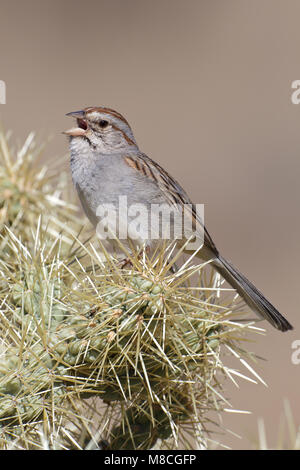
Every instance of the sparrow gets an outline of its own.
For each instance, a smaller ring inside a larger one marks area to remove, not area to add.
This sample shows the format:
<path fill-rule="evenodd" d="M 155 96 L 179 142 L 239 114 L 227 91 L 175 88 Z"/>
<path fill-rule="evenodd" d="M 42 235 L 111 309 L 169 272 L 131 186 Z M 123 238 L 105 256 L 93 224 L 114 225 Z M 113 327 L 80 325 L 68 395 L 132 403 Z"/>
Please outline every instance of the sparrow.
<path fill-rule="evenodd" d="M 188 207 L 193 228 L 200 227 L 203 232 L 201 249 L 196 252 L 196 256 L 204 261 L 210 261 L 216 270 L 237 292 L 254 313 L 261 319 L 265 319 L 277 329 L 283 332 L 293 329 L 292 325 L 241 272 L 220 254 L 214 242 L 196 211 L 195 206 L 178 182 L 161 166 L 142 152 L 139 148 L 128 121 L 117 111 L 103 106 L 97 107 L 87 107 L 82 110 L 68 113 L 67 116 L 75 118 L 76 126 L 64 132 L 69 137 L 70 163 L 73 183 L 77 191 L 84 211 L 88 218 L 96 228 L 99 223 L 99 208 L 110 206 L 116 207 L 120 200 L 120 196 L 125 197 L 128 205 L 149 208 L 164 204 L 170 207 Z M 129 241 L 150 247 L 154 245 L 154 240 L 150 237 L 146 217 L 140 220 L 139 233 L 135 233 L 134 228 L 128 231 L 127 236 Z M 123 218 L 119 224 L 126 224 L 129 215 L 123 211 Z M 189 237 L 185 235 L 178 243 L 182 246 Z M 169 224 L 176 228 L 174 221 L 171 217 Z"/>

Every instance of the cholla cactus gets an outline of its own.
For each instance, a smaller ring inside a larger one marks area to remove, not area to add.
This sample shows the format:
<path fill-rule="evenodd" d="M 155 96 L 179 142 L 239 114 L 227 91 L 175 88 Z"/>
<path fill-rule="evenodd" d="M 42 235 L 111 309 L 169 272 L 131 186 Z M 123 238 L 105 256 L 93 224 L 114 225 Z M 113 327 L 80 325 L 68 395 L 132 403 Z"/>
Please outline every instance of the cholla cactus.
<path fill-rule="evenodd" d="M 0 131 L 0 233 L 4 235 L 3 228 L 8 226 L 15 235 L 25 242 L 32 241 L 32 232 L 36 228 L 40 215 L 43 214 L 43 223 L 49 233 L 55 236 L 60 232 L 62 223 L 69 226 L 75 231 L 81 226 L 76 215 L 76 207 L 62 198 L 66 185 L 66 174 L 56 172 L 46 165 L 40 166 L 38 161 L 42 158 L 43 146 L 36 144 L 34 133 L 30 133 L 22 147 L 18 150 L 9 146 L 9 136 Z"/>
<path fill-rule="evenodd" d="M 284 413 L 280 418 L 277 441 L 273 446 L 268 445 L 268 439 L 264 421 L 261 417 L 258 422 L 258 433 L 257 442 L 252 442 L 252 446 L 255 445 L 254 448 L 261 450 L 300 450 L 300 425 L 295 423 L 295 421 L 291 407 L 289 402 L 286 398 L 284 401 Z"/>
<path fill-rule="evenodd" d="M 188 260 L 174 273 L 171 269 L 178 257 L 171 244 L 149 259 L 145 252 L 142 256 L 132 255 L 130 266 L 121 270 L 118 261 L 101 247 L 89 242 L 84 244 L 69 231 L 51 235 L 30 204 L 30 198 L 25 189 L 28 205 L 23 215 L 10 215 L 10 206 L 5 203 L 6 219 L 2 237 L 4 250 L 0 260 L 0 291 L 1 311 L 0 334 L 0 448 L 82 448 L 89 446 L 112 449 L 177 448 L 206 447 L 211 433 L 209 411 L 221 412 L 230 406 L 222 394 L 222 378 L 242 374 L 227 367 L 220 361 L 222 348 L 232 352 L 246 364 L 245 357 L 251 355 L 242 350 L 240 344 L 246 332 L 258 330 L 249 324 L 237 321 L 239 309 L 232 291 L 226 299 L 215 275 L 208 276 L 204 265 L 195 266 Z M 55 215 L 66 228 L 74 217 L 70 206 L 59 204 L 65 209 Z M 46 190 L 38 210 L 55 214 L 55 204 L 49 208 Z M 17 199 L 18 189 L 12 189 L 11 200 Z M 30 232 L 26 230 L 24 215 L 31 225 Z"/>

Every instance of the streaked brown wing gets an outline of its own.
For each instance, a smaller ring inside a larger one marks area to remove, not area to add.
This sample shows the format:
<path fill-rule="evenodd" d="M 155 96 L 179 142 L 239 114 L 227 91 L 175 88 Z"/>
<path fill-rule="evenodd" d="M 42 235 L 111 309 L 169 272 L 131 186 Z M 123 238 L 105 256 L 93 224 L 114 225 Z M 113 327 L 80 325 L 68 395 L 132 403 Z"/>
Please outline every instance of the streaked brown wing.
<path fill-rule="evenodd" d="M 191 217 L 203 227 L 203 223 L 196 214 L 195 206 L 178 182 L 172 177 L 157 163 L 145 154 L 141 154 L 139 155 L 130 155 L 125 157 L 125 162 L 130 166 L 145 176 L 156 182 L 156 183 L 163 193 L 166 199 L 170 205 L 174 204 L 178 204 L 182 205 L 187 204 L 191 205 Z M 204 225 L 204 245 L 216 255 L 219 253 L 212 239 Z"/>

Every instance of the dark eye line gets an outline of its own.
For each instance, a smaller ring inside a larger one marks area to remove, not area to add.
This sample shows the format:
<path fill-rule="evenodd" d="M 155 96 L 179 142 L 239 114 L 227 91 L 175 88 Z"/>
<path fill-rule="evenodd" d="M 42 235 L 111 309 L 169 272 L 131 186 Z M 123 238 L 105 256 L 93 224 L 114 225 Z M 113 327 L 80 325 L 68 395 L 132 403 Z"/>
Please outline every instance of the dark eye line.
<path fill-rule="evenodd" d="M 131 145 L 135 145 L 135 142 L 132 140 L 130 138 L 123 130 L 116 126 L 112 124 L 112 128 L 117 131 L 121 133 L 127 142 L 128 143 Z"/>

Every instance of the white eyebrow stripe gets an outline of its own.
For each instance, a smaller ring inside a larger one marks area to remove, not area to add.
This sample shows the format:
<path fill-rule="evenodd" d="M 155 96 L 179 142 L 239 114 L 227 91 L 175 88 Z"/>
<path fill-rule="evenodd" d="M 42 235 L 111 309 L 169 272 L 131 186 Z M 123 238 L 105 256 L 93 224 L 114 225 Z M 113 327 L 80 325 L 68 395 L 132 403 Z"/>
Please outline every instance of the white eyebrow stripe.
<path fill-rule="evenodd" d="M 96 108 L 87 108 L 85 109 L 87 116 L 87 118 L 94 122 L 96 122 L 102 119 L 104 120 L 107 119 L 112 125 L 116 129 L 123 133 L 128 143 L 136 145 L 136 141 L 130 126 L 126 119 L 120 114 L 113 110 L 109 108 L 101 107 Z"/>

